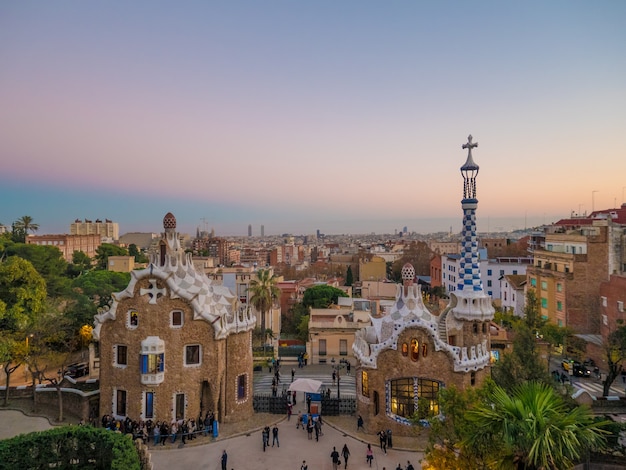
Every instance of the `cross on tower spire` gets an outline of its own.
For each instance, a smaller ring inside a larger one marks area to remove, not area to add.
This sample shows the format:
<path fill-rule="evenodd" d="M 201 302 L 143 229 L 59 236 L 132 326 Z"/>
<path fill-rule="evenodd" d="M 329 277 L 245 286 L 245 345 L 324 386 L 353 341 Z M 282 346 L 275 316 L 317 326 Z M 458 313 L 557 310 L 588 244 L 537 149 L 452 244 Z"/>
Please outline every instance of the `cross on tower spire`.
<path fill-rule="evenodd" d="M 468 137 L 468 143 L 462 145 L 462 148 L 465 149 L 467 148 L 468 150 L 468 157 L 471 157 L 471 152 L 472 148 L 474 148 L 478 146 L 478 143 L 474 143 L 472 142 L 473 138 L 471 134 Z"/>

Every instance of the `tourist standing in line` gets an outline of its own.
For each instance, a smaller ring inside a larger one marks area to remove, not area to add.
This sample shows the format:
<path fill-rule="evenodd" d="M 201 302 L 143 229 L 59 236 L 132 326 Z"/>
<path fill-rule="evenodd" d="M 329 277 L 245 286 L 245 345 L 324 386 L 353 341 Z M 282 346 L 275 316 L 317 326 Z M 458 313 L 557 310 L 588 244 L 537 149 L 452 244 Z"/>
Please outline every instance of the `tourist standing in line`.
<path fill-rule="evenodd" d="M 346 444 L 345 443 L 342 449 L 341 454 L 344 460 L 344 469 L 347 469 L 348 459 L 350 455 L 350 452 Z"/>

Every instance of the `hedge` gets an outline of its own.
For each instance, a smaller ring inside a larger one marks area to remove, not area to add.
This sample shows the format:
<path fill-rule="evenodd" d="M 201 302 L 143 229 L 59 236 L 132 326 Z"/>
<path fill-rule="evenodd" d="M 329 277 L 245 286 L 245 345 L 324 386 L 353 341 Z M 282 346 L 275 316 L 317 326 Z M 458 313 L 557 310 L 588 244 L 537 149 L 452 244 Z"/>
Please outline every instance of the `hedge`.
<path fill-rule="evenodd" d="M 0 469 L 18 469 L 22 470 L 41 469 L 73 469 L 140 470 L 140 459 L 130 435 L 123 434 L 89 426 L 66 426 L 44 431 L 24 434 L 8 439 L 0 441 Z"/>

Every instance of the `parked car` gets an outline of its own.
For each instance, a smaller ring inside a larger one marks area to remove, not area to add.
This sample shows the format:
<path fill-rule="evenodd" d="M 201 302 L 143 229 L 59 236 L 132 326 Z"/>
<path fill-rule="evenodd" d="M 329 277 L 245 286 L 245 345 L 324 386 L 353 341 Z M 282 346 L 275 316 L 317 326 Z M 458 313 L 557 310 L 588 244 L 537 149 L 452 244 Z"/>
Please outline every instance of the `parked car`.
<path fill-rule="evenodd" d="M 66 371 L 66 375 L 71 376 L 69 377 L 75 378 L 82 377 L 89 374 L 89 365 L 86 361 L 82 363 L 74 363 L 67 366 Z"/>

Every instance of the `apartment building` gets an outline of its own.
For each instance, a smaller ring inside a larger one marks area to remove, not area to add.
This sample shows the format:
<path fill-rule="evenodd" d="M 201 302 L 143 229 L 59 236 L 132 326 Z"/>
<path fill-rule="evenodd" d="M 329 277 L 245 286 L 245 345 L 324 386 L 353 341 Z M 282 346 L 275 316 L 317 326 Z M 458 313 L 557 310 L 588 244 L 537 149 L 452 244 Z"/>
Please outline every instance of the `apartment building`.
<path fill-rule="evenodd" d="M 53 246 L 59 249 L 65 261 L 72 262 L 73 254 L 76 251 L 81 251 L 91 258 L 95 258 L 97 248 L 102 244 L 101 236 L 97 234 L 85 235 L 51 234 L 46 235 L 28 235 L 25 243 L 30 244 L 46 246 Z"/>
<path fill-rule="evenodd" d="M 87 219 L 81 220 L 77 219 L 72 223 L 70 225 L 70 235 L 91 235 L 96 234 L 103 238 L 115 241 L 119 240 L 119 224 L 108 219 L 104 219 L 104 223 L 100 218 L 94 221 Z"/>

